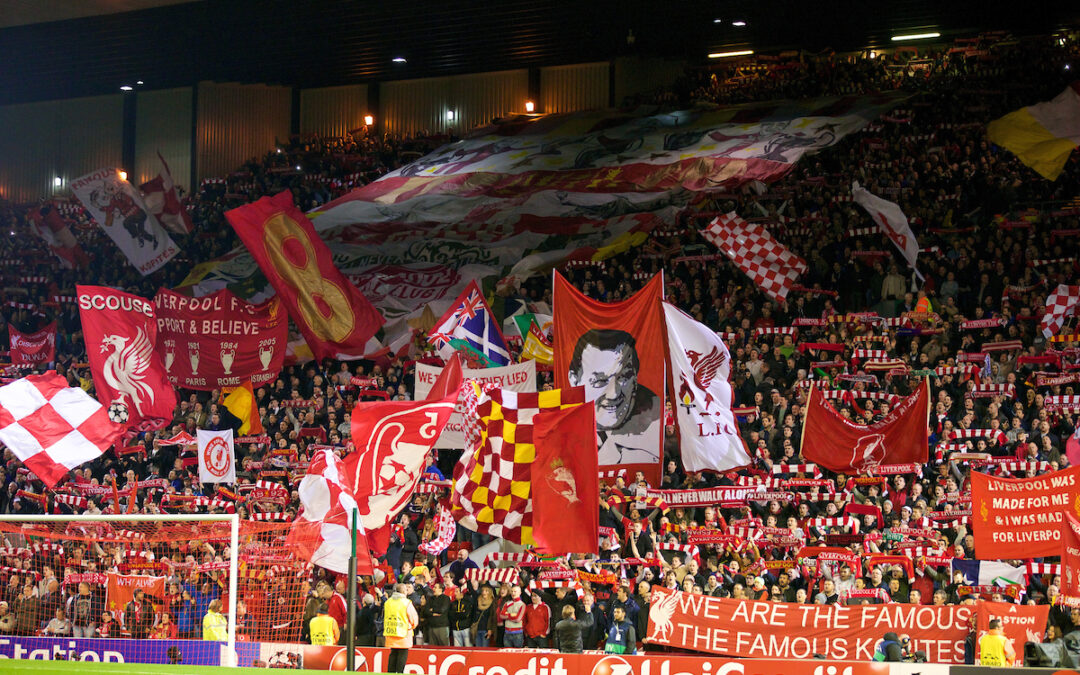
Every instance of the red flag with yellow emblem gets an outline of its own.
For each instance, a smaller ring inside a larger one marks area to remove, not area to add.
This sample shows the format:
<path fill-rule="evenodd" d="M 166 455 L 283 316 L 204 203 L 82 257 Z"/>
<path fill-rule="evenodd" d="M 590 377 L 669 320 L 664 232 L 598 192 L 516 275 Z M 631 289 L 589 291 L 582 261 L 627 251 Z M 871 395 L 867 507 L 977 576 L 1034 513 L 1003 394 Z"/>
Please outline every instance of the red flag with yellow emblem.
<path fill-rule="evenodd" d="M 315 231 L 311 222 L 293 203 L 291 192 L 285 191 L 273 197 L 264 197 L 255 202 L 226 212 L 226 217 L 284 303 L 289 314 L 300 330 L 316 359 L 339 355 L 363 356 L 368 350 L 368 343 L 383 323 L 383 318 L 371 303 L 342 274 L 333 263 L 331 252 Z"/>

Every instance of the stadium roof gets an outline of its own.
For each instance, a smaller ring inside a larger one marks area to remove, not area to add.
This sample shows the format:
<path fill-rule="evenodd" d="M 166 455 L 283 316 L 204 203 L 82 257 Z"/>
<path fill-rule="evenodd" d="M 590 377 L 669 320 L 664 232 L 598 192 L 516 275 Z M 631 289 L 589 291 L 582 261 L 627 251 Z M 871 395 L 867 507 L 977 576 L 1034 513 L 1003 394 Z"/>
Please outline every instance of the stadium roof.
<path fill-rule="evenodd" d="M 959 0 L 818 1 L 776 0 L 733 0 L 717 2 L 686 0 L 400 0 L 396 2 L 349 0 L 199 0 L 0 0 L 0 103 L 113 93 L 122 85 L 141 80 L 150 88 L 185 86 L 201 80 L 277 83 L 305 87 L 401 79 L 606 60 L 629 55 L 659 56 L 704 64 L 708 52 L 747 48 L 763 51 L 797 48 L 852 50 L 889 44 L 892 35 L 914 32 L 940 32 L 943 39 L 972 35 L 982 30 L 1005 29 L 1020 34 L 1050 31 L 1080 19 L 1080 3 Z"/>

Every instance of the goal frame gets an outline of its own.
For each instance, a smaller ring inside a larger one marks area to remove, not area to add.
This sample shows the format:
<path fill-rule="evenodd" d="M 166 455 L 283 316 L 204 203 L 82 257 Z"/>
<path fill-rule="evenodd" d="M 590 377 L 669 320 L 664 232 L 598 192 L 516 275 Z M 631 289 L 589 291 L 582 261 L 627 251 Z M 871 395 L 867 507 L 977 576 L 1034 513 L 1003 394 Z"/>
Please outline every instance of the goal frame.
<path fill-rule="evenodd" d="M 73 515 L 39 514 L 26 515 L 12 514 L 0 514 L 0 522 L 32 523 L 37 522 L 225 522 L 230 523 L 229 590 L 228 623 L 226 649 L 221 666 L 234 668 L 237 664 L 236 643 L 236 616 L 238 581 L 239 514 L 228 514 L 79 514 Z"/>

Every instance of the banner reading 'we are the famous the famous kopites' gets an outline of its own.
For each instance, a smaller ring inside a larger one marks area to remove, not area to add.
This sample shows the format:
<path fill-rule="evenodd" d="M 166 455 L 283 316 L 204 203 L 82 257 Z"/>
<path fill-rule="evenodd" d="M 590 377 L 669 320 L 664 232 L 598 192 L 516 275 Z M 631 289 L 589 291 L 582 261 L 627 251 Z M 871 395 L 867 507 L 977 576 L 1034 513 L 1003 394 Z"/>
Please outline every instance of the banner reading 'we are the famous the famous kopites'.
<path fill-rule="evenodd" d="M 723 599 L 653 586 L 646 640 L 654 644 L 696 651 L 751 658 L 810 659 L 819 653 L 829 659 L 871 661 L 877 644 L 887 631 L 910 635 L 913 650 L 923 650 L 931 663 L 964 663 L 964 644 L 970 620 L 976 610 L 972 605 L 929 606 L 896 603 L 858 606 L 789 604 L 777 602 Z"/>

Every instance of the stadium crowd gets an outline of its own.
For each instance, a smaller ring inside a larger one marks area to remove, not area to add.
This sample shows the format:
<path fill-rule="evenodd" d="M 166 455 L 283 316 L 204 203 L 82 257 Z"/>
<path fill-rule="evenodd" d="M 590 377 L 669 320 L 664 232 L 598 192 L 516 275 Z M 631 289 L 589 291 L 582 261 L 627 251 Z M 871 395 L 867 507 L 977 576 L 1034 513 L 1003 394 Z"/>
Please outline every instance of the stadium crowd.
<path fill-rule="evenodd" d="M 1080 210 L 1080 164 L 1074 155 L 1060 180 L 1047 182 L 985 138 L 985 123 L 1030 102 L 1052 99 L 1071 79 L 1069 67 L 1080 67 L 1080 46 L 1072 35 L 1020 40 L 988 35 L 973 44 L 914 54 L 761 58 L 687 78 L 638 102 L 734 102 L 905 89 L 912 94 L 902 107 L 796 166 L 788 177 L 766 188 L 711 195 L 688 211 L 677 230 L 654 233 L 645 245 L 590 267 L 564 271 L 588 296 L 605 301 L 625 300 L 654 273 L 664 270 L 667 297 L 725 337 L 733 358 L 732 382 L 742 435 L 755 460 L 750 468 L 721 475 L 683 472 L 673 427 L 669 427 L 662 484 L 649 486 L 636 476 L 619 476 L 605 488 L 627 499 L 601 499 L 602 553 L 538 565 L 522 557 L 508 568 L 467 554 L 488 539 L 460 528 L 454 544 L 436 557 L 419 551 L 435 535 L 435 516 L 457 457 L 452 451 L 432 457 L 427 491 L 407 508 L 374 577 L 362 584 L 356 630 L 359 645 L 381 642 L 381 605 L 399 579 L 420 614 L 422 641 L 432 645 L 535 646 L 633 651 L 645 633 L 651 584 L 725 597 L 805 603 L 965 603 L 980 595 L 950 572 L 949 558 L 971 559 L 969 484 L 972 470 L 1024 477 L 1068 466 L 1065 443 L 1077 430 L 1077 410 L 1046 406 L 1046 397 L 1080 392 L 1080 348 L 1043 339 L 1036 328 L 1048 291 L 1076 279 Z M 134 440 L 143 450 L 108 455 L 75 471 L 76 480 L 135 492 L 115 500 L 111 491 L 70 501 L 46 492 L 6 451 L 0 513 L 100 513 L 116 507 L 139 513 L 234 509 L 245 518 L 293 520 L 299 503 L 293 479 L 315 443 L 347 448 L 351 410 L 360 398 L 351 376 L 371 376 L 392 399 L 409 399 L 413 360 L 289 364 L 275 383 L 255 391 L 268 442 L 238 445 L 239 483 L 269 480 L 288 484 L 287 498 L 258 502 L 220 498 L 208 507 L 162 499 L 163 495 L 218 496 L 200 483 L 185 446 L 160 443 L 183 432 L 237 426 L 214 392 L 184 392 L 170 426 Z M 63 553 L 36 549 L 10 533 L 0 547 L 0 634 L 213 637 L 224 584 L 220 570 L 168 578 L 168 594 L 147 612 L 137 597 L 123 612 L 105 609 L 102 585 L 65 576 L 124 568 L 121 546 L 78 545 Z M 295 139 L 221 181 L 205 183 L 190 199 L 196 230 L 178 241 L 190 263 L 210 259 L 238 244 L 221 214 L 233 206 L 289 187 L 303 208 L 315 207 L 414 158 L 447 139 L 382 140 L 358 133 L 346 140 Z M 931 461 L 916 473 L 889 477 L 843 476 L 807 466 L 800 453 L 801 423 L 809 381 L 851 392 L 832 401 L 845 417 L 863 422 L 879 419 L 923 377 L 931 378 Z M 144 281 L 92 226 L 77 229 L 92 264 L 83 270 L 59 270 L 29 233 L 19 208 L 2 205 L 0 222 L 17 235 L 0 243 L 0 258 L 35 261 L 24 274 L 48 279 L 5 289 L 5 295 L 25 294 L 20 306 L 4 308 L 9 323 L 28 332 L 54 319 L 60 322 L 57 369 L 75 385 L 91 386 L 76 312 L 52 298 L 72 294 L 75 281 L 115 286 L 146 296 L 179 282 L 186 265 L 175 263 Z M 784 303 L 772 302 L 696 233 L 712 215 L 735 210 L 747 220 L 759 219 L 810 267 Z M 305 641 L 321 606 L 343 627 L 345 582 L 317 568 L 299 584 L 280 582 L 256 611 L 242 607 L 243 632 L 252 637 Z M 791 501 L 675 509 L 643 499 L 644 488 L 691 489 L 777 478 L 820 479 Z M 853 180 L 904 208 L 920 241 L 919 281 L 884 237 L 859 231 L 871 222 L 847 194 Z M 981 595 L 996 601 L 1051 604 L 1048 640 L 1080 628 L 1080 610 L 1057 604 L 1058 578 L 1032 565 L 1024 585 Z M 221 562 L 224 550 L 144 544 L 158 560 Z M 860 564 L 816 563 L 798 556 L 803 545 L 849 547 Z M 885 350 L 888 368 L 850 372 L 854 349 Z M 551 284 L 543 277 L 526 281 L 520 296 L 541 310 L 551 302 Z M 701 528 L 729 533 L 759 530 L 762 535 L 719 544 L 690 544 Z M 305 601 L 302 617 L 270 616 L 287 591 Z M 862 528 L 808 524 L 808 519 L 856 514 Z M 570 615 L 579 620 L 580 644 L 555 624 Z M 963 329 L 963 322 L 1000 318 L 1000 327 Z M 826 319 L 823 325 L 786 330 L 796 319 Z M 985 362 L 958 362 L 959 353 L 988 352 Z M 1007 393 L 981 385 L 1014 385 Z M 960 430 L 983 431 L 957 441 Z"/>

